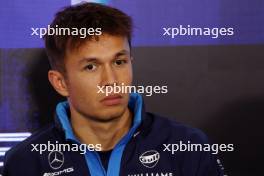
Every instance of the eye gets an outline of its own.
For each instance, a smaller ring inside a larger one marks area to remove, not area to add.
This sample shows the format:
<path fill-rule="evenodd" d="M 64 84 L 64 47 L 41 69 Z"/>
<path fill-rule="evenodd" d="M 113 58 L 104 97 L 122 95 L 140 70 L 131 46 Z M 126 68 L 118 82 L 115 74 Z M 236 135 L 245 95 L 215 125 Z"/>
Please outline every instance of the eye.
<path fill-rule="evenodd" d="M 127 60 L 123 59 L 118 59 L 114 61 L 114 64 L 118 66 L 122 65 L 127 63 Z"/>
<path fill-rule="evenodd" d="M 87 70 L 92 71 L 96 69 L 96 65 L 94 64 L 90 64 L 86 65 L 84 69 Z"/>

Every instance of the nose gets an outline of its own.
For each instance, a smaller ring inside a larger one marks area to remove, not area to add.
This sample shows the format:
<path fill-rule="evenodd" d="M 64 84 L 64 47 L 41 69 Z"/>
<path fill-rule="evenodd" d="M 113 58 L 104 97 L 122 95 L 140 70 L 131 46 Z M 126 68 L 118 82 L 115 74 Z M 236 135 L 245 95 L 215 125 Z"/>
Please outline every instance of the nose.
<path fill-rule="evenodd" d="M 102 85 L 105 86 L 115 86 L 113 85 L 117 84 L 117 76 L 114 69 L 111 65 L 106 65 L 103 70 L 102 75 Z"/>

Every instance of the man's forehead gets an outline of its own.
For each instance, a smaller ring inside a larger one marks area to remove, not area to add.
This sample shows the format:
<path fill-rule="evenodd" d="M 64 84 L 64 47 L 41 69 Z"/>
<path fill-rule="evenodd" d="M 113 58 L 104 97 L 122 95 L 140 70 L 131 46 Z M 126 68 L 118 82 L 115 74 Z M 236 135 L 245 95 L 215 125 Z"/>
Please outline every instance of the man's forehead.
<path fill-rule="evenodd" d="M 74 55 L 80 57 L 87 57 L 85 58 L 94 57 L 110 57 L 117 54 L 118 53 L 126 54 L 130 54 L 130 47 L 127 38 L 122 36 L 116 36 L 105 34 L 103 35 L 96 37 L 98 38 L 92 37 L 94 38 L 85 41 L 77 47 L 76 48 L 71 50 L 66 50 L 68 51 L 68 55 Z"/>

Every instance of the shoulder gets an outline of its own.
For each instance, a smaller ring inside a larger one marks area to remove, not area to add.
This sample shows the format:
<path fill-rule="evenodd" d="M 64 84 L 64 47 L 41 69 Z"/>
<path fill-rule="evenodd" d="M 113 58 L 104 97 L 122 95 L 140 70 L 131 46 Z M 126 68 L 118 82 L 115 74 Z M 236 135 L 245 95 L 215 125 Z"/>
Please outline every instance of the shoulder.
<path fill-rule="evenodd" d="M 206 134 L 201 130 L 197 128 L 192 127 L 183 123 L 177 121 L 172 118 L 170 118 L 162 116 L 152 113 L 147 113 L 148 118 L 152 118 L 152 122 L 151 129 L 152 127 L 151 133 L 155 133 L 159 136 L 168 136 L 172 139 L 177 141 L 181 140 L 184 141 L 188 141 L 203 143 L 208 143 L 208 139 Z"/>
<path fill-rule="evenodd" d="M 19 143 L 6 152 L 5 157 L 5 164 L 4 162 L 5 167 L 7 167 L 11 164 L 17 164 L 18 160 L 20 162 L 26 162 L 32 160 L 34 160 L 34 158 L 38 158 L 39 154 L 36 152 L 32 152 L 33 145 L 45 143 L 47 143 L 47 141 L 53 138 L 53 130 L 55 129 L 53 124 L 51 124 L 35 132 L 29 137 L 23 141 Z"/>

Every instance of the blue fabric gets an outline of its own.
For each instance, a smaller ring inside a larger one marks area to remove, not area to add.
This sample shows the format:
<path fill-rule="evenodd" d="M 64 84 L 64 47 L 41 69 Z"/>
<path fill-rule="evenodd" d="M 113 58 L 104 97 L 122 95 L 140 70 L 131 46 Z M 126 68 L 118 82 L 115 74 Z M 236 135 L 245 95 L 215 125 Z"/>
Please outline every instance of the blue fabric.
<path fill-rule="evenodd" d="M 134 114 L 133 125 L 129 131 L 117 144 L 114 148 L 111 154 L 108 165 L 108 169 L 106 172 L 102 164 L 98 153 L 94 151 L 87 151 L 85 155 L 86 162 L 88 166 L 91 175 L 96 176 L 115 176 L 119 175 L 120 169 L 121 160 L 124 149 L 126 145 L 132 137 L 141 122 L 141 117 L 142 107 L 143 103 L 142 98 L 139 94 L 135 93 L 131 94 L 130 93 L 129 105 L 128 103 L 129 108 L 133 111 Z M 73 133 L 73 131 L 67 114 L 67 110 L 69 107 L 69 105 L 67 101 L 66 102 L 62 102 L 57 105 L 56 110 L 57 115 L 61 124 L 65 132 L 65 135 L 66 139 L 76 141 L 74 142 L 80 143 Z"/>
<path fill-rule="evenodd" d="M 61 124 L 65 132 L 65 137 L 68 141 L 69 139 L 71 140 L 78 141 L 73 133 L 73 131 L 70 123 L 69 120 L 67 112 L 67 109 L 69 109 L 69 105 L 67 101 L 66 101 L 59 103 L 56 108 L 56 112 L 57 116 L 58 117 Z"/>
<path fill-rule="evenodd" d="M 67 103 L 63 103 L 58 107 L 57 112 L 59 115 L 55 122 L 33 134 L 30 137 L 6 152 L 3 171 L 4 176 L 10 176 L 25 175 L 29 176 L 44 175 L 53 175 L 70 168 L 73 170 L 65 175 L 69 175 L 106 176 L 142 175 L 142 173 L 146 175 L 168 175 L 203 176 L 207 175 L 224 176 L 223 166 L 218 163 L 216 156 L 209 151 L 185 152 L 178 151 L 173 154 L 169 150 L 164 152 L 163 144 L 174 144 L 175 142 L 182 141 L 187 144 L 187 141 L 192 141 L 193 144 L 210 144 L 205 134 L 199 130 L 157 115 L 152 113 L 146 113 L 142 107 L 141 100 L 137 95 L 132 95 L 129 102 L 129 108 L 134 111 L 134 122 L 130 130 L 125 137 L 120 140 L 113 150 L 114 151 L 110 157 L 107 171 L 104 170 L 102 163 L 99 157 L 99 152 L 88 152 L 84 155 L 81 155 L 77 152 L 71 152 L 65 151 L 63 166 L 57 170 L 53 169 L 47 159 L 50 154 L 49 150 L 41 154 L 36 151 L 32 152 L 32 144 L 45 144 L 49 142 L 54 144 L 58 142 L 61 144 L 67 143 L 67 140 L 71 140 L 75 143 L 78 141 L 73 134 L 67 115 L 68 110 Z M 150 150 L 154 150 L 162 155 L 162 160 L 161 158 L 152 170 L 139 161 L 139 156 Z M 140 123 L 140 133 L 134 131 Z M 133 133 L 138 135 L 134 138 L 130 139 Z M 128 140 L 132 144 L 130 145 L 126 144 Z M 120 165 L 121 157 L 123 162 Z M 62 133 L 64 127 L 65 134 Z M 24 169 L 30 166 L 32 166 L 28 169 Z M 66 140 L 65 135 L 68 139 Z"/>

